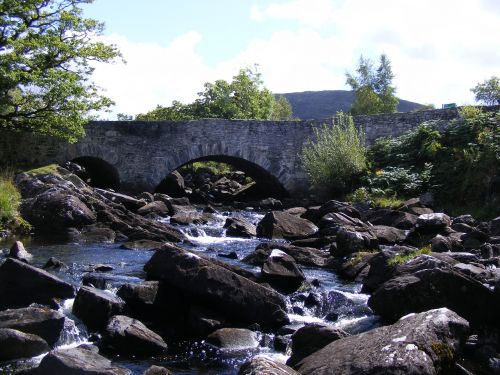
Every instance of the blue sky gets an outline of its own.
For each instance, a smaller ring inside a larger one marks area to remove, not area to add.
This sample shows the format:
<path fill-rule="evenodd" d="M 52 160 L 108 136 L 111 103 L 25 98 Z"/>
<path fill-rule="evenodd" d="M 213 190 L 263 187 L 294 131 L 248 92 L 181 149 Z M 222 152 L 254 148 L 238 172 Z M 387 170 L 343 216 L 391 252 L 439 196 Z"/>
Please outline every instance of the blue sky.
<path fill-rule="evenodd" d="M 172 100 L 193 101 L 205 82 L 220 79 L 230 80 L 241 68 L 258 63 L 266 86 L 275 93 L 314 90 L 347 89 L 344 72 L 354 70 L 360 54 L 377 61 L 381 53 L 386 53 L 392 62 L 398 96 L 405 99 L 439 106 L 443 103 L 454 102 L 461 104 L 474 103 L 470 88 L 493 75 L 500 75 L 500 1 L 492 0 L 266 0 L 144 0 L 140 2 L 128 0 L 96 0 L 85 8 L 85 16 L 105 22 L 106 30 L 102 39 L 119 47 L 127 63 L 97 65 L 93 80 L 116 102 L 115 113 L 137 114 L 154 108 L 157 104 L 169 105 Z"/>

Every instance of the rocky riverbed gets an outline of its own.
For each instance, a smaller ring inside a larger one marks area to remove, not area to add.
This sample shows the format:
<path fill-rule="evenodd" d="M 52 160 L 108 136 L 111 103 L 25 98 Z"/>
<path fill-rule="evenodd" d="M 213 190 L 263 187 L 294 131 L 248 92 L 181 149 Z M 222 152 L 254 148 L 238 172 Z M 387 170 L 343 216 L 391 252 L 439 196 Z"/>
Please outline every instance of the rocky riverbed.
<path fill-rule="evenodd" d="M 434 210 L 428 196 L 410 200 L 397 210 L 379 209 L 332 200 L 316 206 L 298 207 L 272 199 L 256 202 L 244 210 L 192 205 L 188 198 L 146 193 L 134 197 L 91 187 L 69 170 L 59 167 L 17 176 L 16 180 L 23 197 L 21 213 L 35 227 L 35 238 L 22 243 L 6 240 L 0 247 L 4 250 L 0 268 L 0 371 L 5 373 L 56 374 L 202 374 L 443 374 L 496 373 L 500 371 L 498 325 L 500 302 L 500 218 L 482 223 L 467 215 L 453 218 Z"/>

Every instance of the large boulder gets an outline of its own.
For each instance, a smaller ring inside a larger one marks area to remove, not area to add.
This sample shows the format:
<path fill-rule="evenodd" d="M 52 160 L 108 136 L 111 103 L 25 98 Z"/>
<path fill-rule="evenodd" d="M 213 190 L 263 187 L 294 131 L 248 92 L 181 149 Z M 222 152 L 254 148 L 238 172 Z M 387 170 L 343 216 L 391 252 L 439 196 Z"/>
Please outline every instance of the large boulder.
<path fill-rule="evenodd" d="M 255 356 L 247 362 L 242 365 L 237 375 L 298 375 L 300 374 L 290 367 L 286 365 L 276 362 L 269 358 L 264 356 Z"/>
<path fill-rule="evenodd" d="M 452 311 L 442 308 L 408 316 L 389 326 L 380 327 L 367 332 L 337 340 L 312 354 L 300 361 L 295 367 L 301 375 L 324 375 L 335 374 L 354 375 L 377 374 L 398 375 L 402 374 L 425 375 L 433 375 L 444 372 L 450 368 L 463 347 L 469 331 L 468 322 Z"/>
<path fill-rule="evenodd" d="M 254 348 L 259 345 L 259 341 L 256 332 L 247 329 L 237 328 L 221 328 L 207 336 L 206 342 L 219 348 L 226 349 L 241 349 Z"/>
<path fill-rule="evenodd" d="M 50 349 L 46 341 L 36 335 L 24 333 L 14 329 L 4 328 L 0 328 L 0 349 L 0 362 L 22 358 L 28 358 L 36 356 L 49 351 Z"/>
<path fill-rule="evenodd" d="M 34 375 L 60 374 L 69 375 L 129 375 L 131 370 L 113 366 L 112 362 L 104 357 L 93 351 L 82 348 L 71 348 L 69 349 L 58 349 L 51 352 L 43 358 L 39 366 L 33 371 Z"/>
<path fill-rule="evenodd" d="M 116 315 L 111 318 L 107 325 L 105 335 L 105 342 L 117 352 L 121 354 L 130 355 L 152 355 L 159 354 L 167 350 L 167 345 L 160 336 L 146 327 L 142 322 L 123 315 Z"/>
<path fill-rule="evenodd" d="M 257 226 L 257 234 L 259 237 L 263 237 L 275 239 L 286 239 L 290 240 L 308 237 L 314 235 L 319 229 L 311 222 L 309 220 L 303 219 L 285 212 L 277 211 L 271 211 L 264 216 Z"/>
<path fill-rule="evenodd" d="M 124 235 L 131 240 L 144 239 L 179 242 L 185 239 L 184 235 L 178 230 L 169 225 L 137 215 L 135 211 L 146 204 L 145 200 L 140 200 L 120 194 L 100 189 L 91 188 L 79 178 L 64 168 L 58 167 L 35 171 L 31 173 L 23 173 L 16 176 L 16 182 L 21 192 L 23 199 L 21 207 L 21 212 L 28 221 L 35 226 L 35 230 L 39 232 L 52 232 L 65 233 L 70 227 L 79 230 L 91 224 L 97 224 L 101 227 L 107 228 Z"/>
<path fill-rule="evenodd" d="M 69 195 L 58 189 L 54 188 L 46 191 L 34 198 L 23 201 L 20 209 L 22 217 L 39 230 L 52 231 L 50 232 L 58 231 L 62 228 L 78 227 L 82 227 L 96 222 L 97 218 L 95 213 L 83 202 L 77 196 Z"/>
<path fill-rule="evenodd" d="M 0 311 L 0 328 L 8 328 L 17 330 L 27 334 L 31 334 L 41 337 L 49 346 L 53 347 L 59 339 L 64 329 L 65 323 L 65 316 L 59 312 L 48 308 L 28 307 L 27 308 L 13 309 Z"/>
<path fill-rule="evenodd" d="M 218 310 L 228 318 L 250 323 L 258 323 L 265 327 L 274 326 L 280 326 L 287 322 L 286 305 L 283 296 L 273 291 L 214 263 L 193 253 L 171 244 L 164 244 L 152 257 L 146 264 L 144 268 L 149 280 L 160 280 L 185 293 L 187 298 L 191 298 L 199 303 L 203 303 Z"/>
<path fill-rule="evenodd" d="M 474 325 L 480 325 L 485 323 L 496 324 L 499 310 L 498 302 L 492 290 L 448 264 L 428 256 L 421 256 L 412 260 L 396 271 L 397 275 L 384 283 L 373 293 L 368 302 L 369 306 L 378 314 L 388 320 L 394 321 L 409 313 L 425 311 L 433 308 L 446 307 L 455 311 Z"/>
<path fill-rule="evenodd" d="M 53 304 L 54 299 L 67 299 L 75 296 L 75 291 L 72 285 L 41 269 L 34 267 L 15 259 L 7 259 L 0 267 L 0 310 L 8 308 L 24 307 L 34 303 L 49 305 Z"/>
<path fill-rule="evenodd" d="M 292 335 L 292 346 L 291 344 L 292 353 L 291 357 L 287 360 L 287 365 L 294 366 L 304 358 L 319 350 L 332 342 L 343 338 L 349 336 L 349 334 L 341 329 L 321 324 L 310 324 L 300 328 Z"/>
<path fill-rule="evenodd" d="M 185 183 L 184 179 L 180 173 L 176 171 L 173 171 L 162 181 L 159 190 L 164 193 L 172 197 L 182 197 L 186 195 L 185 187 Z"/>
<path fill-rule="evenodd" d="M 264 281 L 266 281 L 275 288 L 286 293 L 290 293 L 297 290 L 305 279 L 305 275 L 295 262 L 294 258 L 282 251 L 274 248 L 262 267 L 262 276 Z"/>
<path fill-rule="evenodd" d="M 121 313 L 124 307 L 124 303 L 121 299 L 110 292 L 83 285 L 79 290 L 75 298 L 72 312 L 80 319 L 81 319 L 90 330 L 101 330 L 105 328 L 109 320 L 113 315 L 117 315 Z"/>
<path fill-rule="evenodd" d="M 256 227 L 251 223 L 245 219 L 237 217 L 228 217 L 223 227 L 226 228 L 226 236 L 241 237 L 248 238 L 256 236 Z"/>

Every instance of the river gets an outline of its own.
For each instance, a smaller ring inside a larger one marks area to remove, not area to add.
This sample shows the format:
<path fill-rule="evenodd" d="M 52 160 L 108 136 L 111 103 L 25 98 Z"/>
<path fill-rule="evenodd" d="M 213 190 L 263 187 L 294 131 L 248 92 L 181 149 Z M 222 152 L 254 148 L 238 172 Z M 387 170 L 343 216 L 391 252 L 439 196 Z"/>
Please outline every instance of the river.
<path fill-rule="evenodd" d="M 65 263 L 69 268 L 52 273 L 76 285 L 82 285 L 82 278 L 96 275 L 105 281 L 104 287 L 114 293 L 123 283 L 137 283 L 143 281 L 145 276 L 143 266 L 152 256 L 152 251 L 120 249 L 120 243 L 104 244 L 50 243 L 46 240 L 29 239 L 24 241 L 26 248 L 33 256 L 31 264 L 41 268 L 50 257 L 55 257 Z M 329 270 L 301 267 L 308 280 L 319 279 L 319 286 L 312 293 L 323 301 L 321 310 L 307 303 L 311 290 L 296 292 L 287 297 L 288 311 L 292 329 L 307 323 L 319 322 L 342 328 L 350 333 L 362 332 L 378 325 L 378 320 L 367 306 L 368 295 L 360 293 L 361 283 L 346 282 Z M 111 358 L 117 365 L 129 368 L 133 374 L 140 374 L 152 364 L 165 366 L 175 374 L 237 374 L 239 367 L 248 359 L 257 354 L 265 354 L 279 361 L 285 361 L 290 354 L 290 348 L 285 352 L 280 352 L 274 349 L 275 336 L 268 333 L 259 333 L 260 344 L 257 348 L 242 350 L 220 350 L 204 342 L 172 342 L 167 339 L 169 349 L 166 355 L 145 360 L 125 359 L 117 356 Z M 241 260 L 255 249 L 257 244 L 270 240 L 226 237 L 223 225 L 227 216 L 242 216 L 255 224 L 262 218 L 263 214 L 247 211 L 227 211 L 217 215 L 217 221 L 206 225 L 179 226 L 193 244 L 184 246 L 188 249 L 208 255 L 258 273 L 260 268 L 244 264 Z M 71 313 L 72 300 L 67 300 L 61 309 L 75 324 L 68 324 L 65 334 L 59 341 L 58 346 L 76 346 L 88 342 L 89 338 L 84 326 Z M 35 366 L 43 356 L 26 360 L 0 364 L 0 373 L 11 374 L 18 370 Z M 94 264 L 104 264 L 110 265 L 114 268 L 108 272 L 90 273 Z M 238 259 L 221 258 L 220 254 L 226 254 L 236 251 Z M 9 243 L 0 243 L 0 248 L 6 257 Z"/>

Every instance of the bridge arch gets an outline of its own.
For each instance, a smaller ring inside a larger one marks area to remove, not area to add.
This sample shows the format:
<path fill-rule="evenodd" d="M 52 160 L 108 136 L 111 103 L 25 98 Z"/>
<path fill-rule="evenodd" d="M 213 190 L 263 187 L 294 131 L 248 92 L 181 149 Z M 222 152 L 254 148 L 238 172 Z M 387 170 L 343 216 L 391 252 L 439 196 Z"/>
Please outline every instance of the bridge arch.
<path fill-rule="evenodd" d="M 117 168 L 100 157 L 92 156 L 81 156 L 73 158 L 73 159 L 70 161 L 85 168 L 85 174 L 82 176 L 85 181 L 94 187 L 105 189 L 112 189 L 116 191 L 120 189 L 120 176 Z"/>
<path fill-rule="evenodd" d="M 245 172 L 246 176 L 251 177 L 256 184 L 255 188 L 252 189 L 252 196 L 261 198 L 270 197 L 281 198 L 289 196 L 289 193 L 277 177 L 259 165 L 255 163 L 239 157 L 224 155 L 208 155 L 187 161 L 169 172 L 170 173 L 192 163 L 199 162 L 213 161 L 228 164 L 241 171 Z M 163 179 L 158 185 L 155 190 L 160 191 L 165 179 Z"/>

